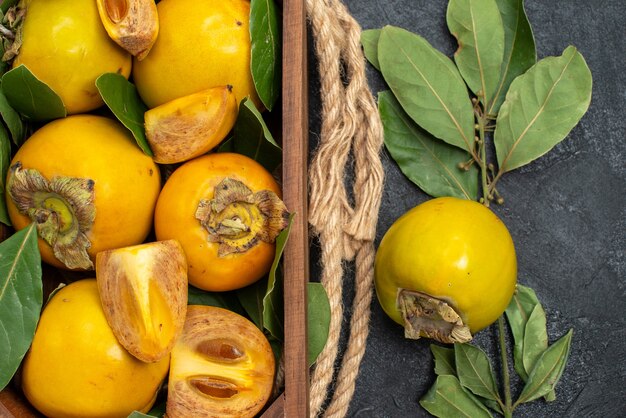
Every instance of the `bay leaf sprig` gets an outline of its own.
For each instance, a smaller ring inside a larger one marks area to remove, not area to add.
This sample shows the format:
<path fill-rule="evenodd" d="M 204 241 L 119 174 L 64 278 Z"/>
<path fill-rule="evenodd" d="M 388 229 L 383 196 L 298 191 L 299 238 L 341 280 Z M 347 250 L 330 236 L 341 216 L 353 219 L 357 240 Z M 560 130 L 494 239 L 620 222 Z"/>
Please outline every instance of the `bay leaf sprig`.
<path fill-rule="evenodd" d="M 521 0 L 449 0 L 446 25 L 460 43 L 453 60 L 441 53 L 422 37 L 401 28 L 391 26 L 363 31 L 362 42 L 366 58 L 379 70 L 404 112 L 435 141 L 444 142 L 460 149 L 462 153 L 456 158 L 453 178 L 468 178 L 460 183 L 477 182 L 481 202 L 488 206 L 493 201 L 504 202 L 496 186 L 503 174 L 536 160 L 566 138 L 588 109 L 591 99 L 592 76 L 584 58 L 574 46 L 568 46 L 560 57 L 546 57 L 537 62 L 533 33 Z M 435 197 L 451 195 L 436 184 L 440 179 L 417 166 L 396 151 L 399 144 L 407 144 L 407 134 L 388 124 L 398 124 L 385 114 L 389 109 L 380 108 L 385 130 L 385 145 L 406 175 L 427 193 Z M 424 155 L 435 165 L 440 164 L 434 152 Z M 488 159 L 490 147 L 495 147 L 496 161 Z M 423 142 L 424 135 L 413 135 L 412 143 Z M 465 198 L 474 199 L 470 193 Z"/>
<path fill-rule="evenodd" d="M 32 341 L 38 321 L 43 301 L 42 274 L 39 251 L 37 241 L 37 230 L 34 223 L 16 233 L 0 244 L 0 391 L 7 385 L 18 368 Z"/>
<path fill-rule="evenodd" d="M 519 284 L 516 293 L 507 309 L 506 314 L 514 342 L 514 368 L 525 384 L 516 401 L 512 400 L 509 375 L 504 322 L 502 316 L 498 323 L 503 372 L 502 381 L 504 396 L 499 393 L 491 363 L 485 352 L 480 348 L 471 344 L 455 344 L 453 348 L 431 345 L 435 363 L 435 373 L 438 377 L 433 385 L 420 401 L 421 405 L 432 414 L 438 417 L 463 416 L 492 416 L 491 411 L 512 418 L 514 410 L 521 404 L 543 397 L 549 401 L 556 399 L 555 388 L 566 366 L 573 333 L 572 329 L 550 346 L 548 342 L 544 309 L 532 289 Z"/>

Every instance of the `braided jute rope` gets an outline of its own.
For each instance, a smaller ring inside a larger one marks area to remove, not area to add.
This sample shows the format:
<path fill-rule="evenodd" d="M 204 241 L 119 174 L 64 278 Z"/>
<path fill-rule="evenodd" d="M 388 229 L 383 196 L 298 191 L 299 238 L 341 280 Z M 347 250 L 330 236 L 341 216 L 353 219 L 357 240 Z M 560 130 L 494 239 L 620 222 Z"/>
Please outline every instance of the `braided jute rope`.
<path fill-rule="evenodd" d="M 372 294 L 375 231 L 382 192 L 383 170 L 379 155 L 383 139 L 382 128 L 375 103 L 367 84 L 365 73 L 365 62 L 360 45 L 361 28 L 339 0 L 307 0 L 307 10 L 315 40 L 316 53 L 319 63 L 323 117 L 319 144 L 309 169 L 310 197 L 309 221 L 318 236 L 321 248 L 322 275 L 321 280 L 329 296 L 331 317 L 328 341 L 317 362 L 311 377 L 310 408 L 312 418 L 320 415 L 334 376 L 343 316 L 342 291 L 344 271 L 343 262 L 355 259 L 355 295 L 352 307 L 348 342 L 339 368 L 333 393 L 324 415 L 328 417 L 345 417 L 354 392 L 356 379 L 365 349 L 368 332 Z M 354 162 L 354 177 L 352 187 L 353 205 L 349 200 L 345 185 L 347 168 L 351 154 Z"/>

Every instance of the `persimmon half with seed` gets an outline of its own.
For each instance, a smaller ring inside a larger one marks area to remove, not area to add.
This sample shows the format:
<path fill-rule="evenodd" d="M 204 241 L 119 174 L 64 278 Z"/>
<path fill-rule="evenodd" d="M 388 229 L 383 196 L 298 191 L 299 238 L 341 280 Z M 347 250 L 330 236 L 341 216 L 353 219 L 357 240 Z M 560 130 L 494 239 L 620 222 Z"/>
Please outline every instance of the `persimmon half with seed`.
<path fill-rule="evenodd" d="M 275 367 L 274 355 L 269 343 L 261 331 L 249 320 L 231 311 L 216 307 L 189 305 L 183 333 L 172 351 L 171 356 L 166 415 L 171 418 L 236 417 L 240 418 L 253 417 L 261 410 L 270 397 L 273 384 Z"/>
<path fill-rule="evenodd" d="M 98 253 L 96 259 L 96 276 L 104 313 L 110 326 L 119 342 L 135 357 L 146 362 L 156 362 L 167 356 L 173 347 L 183 328 L 187 305 L 187 266 L 184 253 L 179 243 L 175 239 L 110 250 Z"/>

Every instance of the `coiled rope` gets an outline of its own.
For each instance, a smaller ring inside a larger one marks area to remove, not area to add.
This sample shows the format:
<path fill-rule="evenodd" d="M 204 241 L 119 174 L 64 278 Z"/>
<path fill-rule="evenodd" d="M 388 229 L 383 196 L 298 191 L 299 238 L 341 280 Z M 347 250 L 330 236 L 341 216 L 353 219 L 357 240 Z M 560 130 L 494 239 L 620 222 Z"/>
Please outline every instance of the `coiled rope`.
<path fill-rule="evenodd" d="M 340 0 L 307 0 L 307 11 L 313 32 L 321 82 L 322 122 L 319 144 L 309 168 L 310 199 L 309 208 L 309 221 L 320 242 L 322 270 L 321 282 L 329 295 L 331 311 L 329 337 L 312 373 L 310 391 L 310 416 L 342 417 L 346 415 L 354 390 L 360 364 L 365 351 L 373 289 L 374 242 L 384 174 L 380 156 L 383 139 L 382 127 L 374 99 L 368 87 L 365 72 L 365 62 L 360 43 L 361 28 Z M 335 370 L 343 317 L 342 294 L 344 271 L 343 261 L 353 261 L 355 265 L 355 295 L 352 308 L 348 341 L 339 370 Z M 322 410 L 335 375 L 336 381 L 328 406 Z M 346 188 L 346 181 L 352 181 L 352 205 Z M 348 165 L 353 160 L 354 176 L 347 176 Z"/>

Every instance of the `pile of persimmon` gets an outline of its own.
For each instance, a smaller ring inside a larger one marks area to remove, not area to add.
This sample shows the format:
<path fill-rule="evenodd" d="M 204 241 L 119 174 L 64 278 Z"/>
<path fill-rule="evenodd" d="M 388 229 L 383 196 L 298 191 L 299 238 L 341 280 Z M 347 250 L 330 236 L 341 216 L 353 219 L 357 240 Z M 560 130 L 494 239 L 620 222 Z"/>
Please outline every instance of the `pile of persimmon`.
<path fill-rule="evenodd" d="M 151 408 L 168 374 L 167 416 L 172 417 L 255 416 L 270 398 L 275 372 L 274 355 L 265 335 L 246 318 L 219 308 L 187 305 L 188 283 L 208 291 L 233 291 L 255 282 L 268 273 L 275 254 L 275 238 L 287 226 L 288 216 L 278 183 L 263 166 L 241 154 L 213 152 L 235 125 L 240 101 L 247 97 L 259 104 L 250 70 L 249 0 L 162 0 L 157 4 L 152 0 L 42 1 L 25 1 L 20 50 L 11 63 L 13 69 L 22 65 L 60 96 L 68 116 L 40 125 L 14 154 L 6 180 L 6 202 L 12 224 L 17 231 L 35 222 L 42 261 L 59 268 L 87 274 L 53 294 L 42 313 L 33 343 L 23 363 L 22 387 L 28 400 L 46 416 L 126 416 L 135 410 L 145 412 Z M 146 155 L 137 145 L 130 131 L 107 112 L 94 80 L 104 73 L 116 73 L 132 80 L 148 109 L 144 115 L 146 137 L 154 156 Z M 161 164 L 178 164 L 166 181 L 161 177 Z"/>

